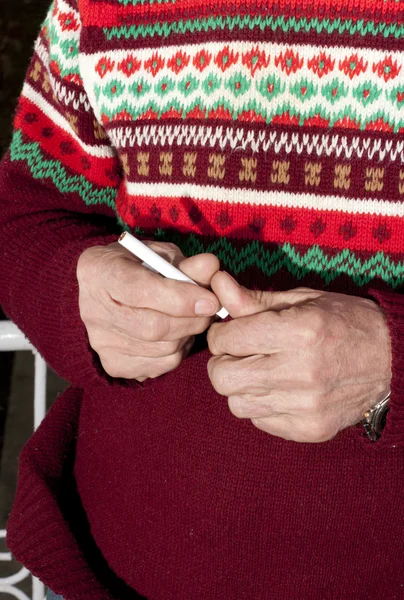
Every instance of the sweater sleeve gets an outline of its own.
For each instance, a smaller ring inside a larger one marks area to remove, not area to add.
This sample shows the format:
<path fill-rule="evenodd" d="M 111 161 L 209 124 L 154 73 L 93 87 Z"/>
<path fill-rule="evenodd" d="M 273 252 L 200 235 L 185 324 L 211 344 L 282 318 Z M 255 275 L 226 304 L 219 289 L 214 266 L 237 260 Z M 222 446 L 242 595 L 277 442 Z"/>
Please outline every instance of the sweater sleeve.
<path fill-rule="evenodd" d="M 88 246 L 108 244 L 116 240 L 120 230 L 115 212 L 115 200 L 121 179 L 119 161 L 101 125 L 97 122 L 81 81 L 79 63 L 80 17 L 74 0 L 54 1 L 35 45 L 35 51 L 26 77 L 16 113 L 12 143 L 0 166 L 0 303 L 8 316 L 17 324 L 54 370 L 62 377 L 80 387 L 97 378 L 107 378 L 95 352 L 90 348 L 85 328 L 79 315 L 76 267 L 79 256 Z"/>
<path fill-rule="evenodd" d="M 392 354 L 392 370 L 390 407 L 385 428 L 381 437 L 374 446 L 379 448 L 404 446 L 404 296 L 398 293 L 389 292 L 377 290 L 371 290 L 370 293 L 374 300 L 377 301 L 385 312 L 391 340 Z"/>

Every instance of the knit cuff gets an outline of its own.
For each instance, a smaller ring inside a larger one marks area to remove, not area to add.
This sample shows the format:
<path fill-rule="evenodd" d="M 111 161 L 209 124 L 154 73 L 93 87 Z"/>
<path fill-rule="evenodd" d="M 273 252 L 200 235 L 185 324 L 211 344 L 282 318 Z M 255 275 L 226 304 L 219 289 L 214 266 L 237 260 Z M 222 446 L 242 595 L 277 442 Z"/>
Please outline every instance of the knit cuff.
<path fill-rule="evenodd" d="M 79 287 L 76 274 L 77 264 L 80 257 L 84 250 L 94 246 L 106 246 L 118 240 L 116 234 L 112 235 L 94 236 L 69 245 L 61 250 L 64 264 L 68 266 L 65 272 L 65 276 L 60 289 L 58 308 L 50 314 L 46 321 L 46 336 L 52 344 L 50 351 L 52 355 L 48 362 L 55 362 L 55 370 L 59 370 L 61 376 L 80 387 L 91 385 L 100 380 L 109 385 L 112 381 L 103 369 L 97 353 L 92 348 L 89 342 L 86 328 L 81 318 L 79 308 Z M 49 302 L 49 298 L 45 298 L 45 303 Z M 57 340 L 61 341 L 58 345 Z"/>
<path fill-rule="evenodd" d="M 404 446 L 404 296 L 397 293 L 386 292 L 377 290 L 370 290 L 369 293 L 379 304 L 385 312 L 391 338 L 392 352 L 392 371 L 390 409 L 387 417 L 387 421 L 381 437 L 374 445 L 381 448 Z"/>

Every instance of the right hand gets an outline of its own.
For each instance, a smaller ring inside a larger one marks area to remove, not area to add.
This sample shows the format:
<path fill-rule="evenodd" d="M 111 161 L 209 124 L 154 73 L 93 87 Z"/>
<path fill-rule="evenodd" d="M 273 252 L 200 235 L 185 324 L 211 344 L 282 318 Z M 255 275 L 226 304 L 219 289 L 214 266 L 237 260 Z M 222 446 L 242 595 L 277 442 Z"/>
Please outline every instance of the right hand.
<path fill-rule="evenodd" d="M 142 266 L 140 261 L 117 243 L 104 247 L 97 246 L 86 249 L 79 258 L 77 270 L 80 315 L 86 327 L 91 347 L 97 352 L 106 373 L 113 377 L 143 381 L 148 378 L 154 378 L 177 368 L 190 351 L 196 334 L 201 333 L 209 327 L 213 317 L 220 307 L 217 297 L 210 290 L 187 283 L 166 279 Z M 219 260 L 213 254 L 202 254 L 186 259 L 175 244 L 146 241 L 147 245 L 202 286 L 209 286 L 211 278 L 219 269 Z"/>

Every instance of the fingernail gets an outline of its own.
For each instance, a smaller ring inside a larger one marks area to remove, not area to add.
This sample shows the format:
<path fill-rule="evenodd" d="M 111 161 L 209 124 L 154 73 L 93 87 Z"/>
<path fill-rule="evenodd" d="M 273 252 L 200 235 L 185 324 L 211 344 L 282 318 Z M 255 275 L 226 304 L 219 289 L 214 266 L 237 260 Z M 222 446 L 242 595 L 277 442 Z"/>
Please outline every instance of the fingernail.
<path fill-rule="evenodd" d="M 212 316 L 216 313 L 216 308 L 214 304 L 209 300 L 205 299 L 201 299 L 196 302 L 195 307 L 195 314 L 199 316 Z"/>
<path fill-rule="evenodd" d="M 228 277 L 238 286 L 240 286 L 240 284 L 226 271 L 223 272 L 228 276 L 226 277 Z"/>

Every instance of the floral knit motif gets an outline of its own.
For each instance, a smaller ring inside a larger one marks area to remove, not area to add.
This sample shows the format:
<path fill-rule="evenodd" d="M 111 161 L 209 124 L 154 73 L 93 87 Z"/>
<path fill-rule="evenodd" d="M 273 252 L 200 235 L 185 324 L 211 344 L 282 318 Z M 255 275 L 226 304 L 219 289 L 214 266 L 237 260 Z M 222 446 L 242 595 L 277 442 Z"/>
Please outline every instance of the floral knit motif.
<path fill-rule="evenodd" d="M 403 268 L 404 166 L 404 27 L 402 4 L 396 2 L 361 0 L 360 20 L 350 3 L 342 13 L 323 0 L 310 4 L 302 0 L 294 0 L 286 7 L 272 2 L 240 5 L 239 10 L 227 3 L 195 2 L 191 13 L 185 0 L 81 0 L 78 8 L 73 0 L 55 0 L 36 44 L 32 67 L 23 90 L 10 159 L 25 162 L 34 178 L 47 179 L 63 193 L 76 192 L 87 205 L 102 203 L 114 208 L 120 223 L 126 228 L 170 238 L 172 230 L 183 236 L 177 242 L 190 253 L 212 247 L 235 274 L 256 266 L 268 277 L 284 268 L 298 280 L 312 272 L 328 283 L 343 275 L 360 287 L 377 279 L 393 289 L 401 285 Z"/>

